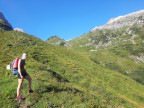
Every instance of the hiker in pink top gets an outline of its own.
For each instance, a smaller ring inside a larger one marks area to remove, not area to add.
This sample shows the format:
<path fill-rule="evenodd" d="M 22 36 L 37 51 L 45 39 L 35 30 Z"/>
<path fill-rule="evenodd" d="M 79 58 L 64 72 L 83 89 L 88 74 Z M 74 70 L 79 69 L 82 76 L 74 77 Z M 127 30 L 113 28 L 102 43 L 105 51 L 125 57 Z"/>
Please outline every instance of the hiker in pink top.
<path fill-rule="evenodd" d="M 23 53 L 22 57 L 23 58 L 19 59 L 18 64 L 18 81 L 17 94 L 17 98 L 15 98 L 21 102 L 22 100 L 20 96 L 21 88 L 22 84 L 24 79 L 28 80 L 29 88 L 29 93 L 33 93 L 33 91 L 31 87 L 31 81 L 32 79 L 31 78 L 24 68 L 25 64 L 26 64 L 25 61 L 28 56 L 28 54 L 27 53 Z"/>

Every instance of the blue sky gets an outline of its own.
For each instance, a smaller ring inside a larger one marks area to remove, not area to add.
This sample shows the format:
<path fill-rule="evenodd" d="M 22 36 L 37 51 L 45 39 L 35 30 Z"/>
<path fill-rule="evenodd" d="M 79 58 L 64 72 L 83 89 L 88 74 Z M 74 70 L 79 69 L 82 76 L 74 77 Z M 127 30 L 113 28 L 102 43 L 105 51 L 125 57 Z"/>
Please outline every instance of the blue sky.
<path fill-rule="evenodd" d="M 46 40 L 47 39 L 51 36 L 55 36 L 56 35 L 66 40 L 72 39 L 81 35 L 88 32 L 96 26 L 100 26 L 106 24 L 110 18 L 113 18 L 131 13 L 136 11 L 143 10 L 144 8 L 144 0 L 0 0 L 0 11 L 5 15 L 6 19 L 10 22 L 14 29 L 15 28 L 21 28 L 27 33 L 33 35 L 42 39 L 42 40 Z"/>

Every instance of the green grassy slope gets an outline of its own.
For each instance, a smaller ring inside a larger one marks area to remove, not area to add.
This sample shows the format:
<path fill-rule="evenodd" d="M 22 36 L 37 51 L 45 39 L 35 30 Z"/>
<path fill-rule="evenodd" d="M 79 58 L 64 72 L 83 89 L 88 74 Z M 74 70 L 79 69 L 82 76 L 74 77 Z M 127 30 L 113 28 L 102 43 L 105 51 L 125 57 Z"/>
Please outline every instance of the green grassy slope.
<path fill-rule="evenodd" d="M 109 69 L 94 62 L 88 57 L 86 57 L 78 53 L 63 47 L 50 45 L 43 41 L 33 36 L 24 33 L 13 31 L 7 32 L 0 32 L 0 44 L 1 42 L 0 50 L 1 48 L 0 55 L 0 107 L 26 107 L 37 108 L 42 107 L 44 108 L 49 107 L 53 108 L 55 107 L 60 108 L 58 107 L 71 108 L 101 108 L 99 107 L 105 108 L 109 107 L 116 108 L 120 107 L 131 108 L 142 108 L 144 104 L 144 86 L 139 84 L 130 78 L 119 73 L 113 70 Z M 21 57 L 22 52 L 28 52 L 28 58 L 26 61 L 26 69 L 32 78 L 33 79 L 32 86 L 34 90 L 34 94 L 30 95 L 28 93 L 28 88 L 27 81 L 24 82 L 22 86 L 22 97 L 26 98 L 24 102 L 20 104 L 15 101 L 17 84 L 17 77 L 8 76 L 10 72 L 5 69 L 6 65 L 12 61 L 14 57 Z"/>
<path fill-rule="evenodd" d="M 115 30 L 98 30 L 94 32 L 90 32 L 80 37 L 74 39 L 68 42 L 67 45 L 71 49 L 76 51 L 82 54 L 90 57 L 94 62 L 103 66 L 114 70 L 128 76 L 132 78 L 138 82 L 142 84 L 144 84 L 144 74 L 143 69 L 144 71 L 144 64 L 143 66 L 144 61 L 143 57 L 144 53 L 144 45 L 143 41 L 144 37 L 144 26 L 139 27 L 138 25 L 135 25 L 131 27 L 125 27 Z"/>

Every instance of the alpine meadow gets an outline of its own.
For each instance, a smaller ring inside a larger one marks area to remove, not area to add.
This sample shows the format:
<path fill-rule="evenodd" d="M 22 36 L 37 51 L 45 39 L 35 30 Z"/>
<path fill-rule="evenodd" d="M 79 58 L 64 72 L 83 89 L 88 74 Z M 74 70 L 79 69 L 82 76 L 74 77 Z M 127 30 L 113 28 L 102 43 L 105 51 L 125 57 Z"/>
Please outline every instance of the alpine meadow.
<path fill-rule="evenodd" d="M 111 19 L 108 23 L 100 27 L 96 27 L 89 32 L 81 36 L 68 41 L 65 41 L 57 36 L 53 36 L 45 41 L 41 40 L 41 39 L 23 32 L 13 30 L 12 26 L 8 22 L 7 20 L 0 18 L 0 83 L 0 107 L 3 108 L 144 108 L 144 10 L 143 10 L 126 15 Z M 16 89 L 18 84 L 17 79 L 18 79 L 16 75 L 10 76 L 11 70 L 6 70 L 6 66 L 12 62 L 16 57 L 20 57 L 24 52 L 28 53 L 28 57 L 26 63 L 26 69 L 32 78 L 32 86 L 34 93 L 29 95 L 28 91 L 28 87 L 26 79 L 22 85 L 21 96 L 26 99 L 21 103 L 16 101 Z"/>

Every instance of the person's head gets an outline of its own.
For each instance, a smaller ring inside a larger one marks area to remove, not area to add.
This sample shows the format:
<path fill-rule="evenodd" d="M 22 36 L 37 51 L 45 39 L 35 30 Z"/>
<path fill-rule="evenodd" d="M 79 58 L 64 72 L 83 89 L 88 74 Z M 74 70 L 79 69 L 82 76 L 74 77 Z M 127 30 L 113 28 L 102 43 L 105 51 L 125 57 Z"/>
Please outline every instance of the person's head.
<path fill-rule="evenodd" d="M 23 53 L 22 55 L 22 59 L 26 59 L 28 56 L 28 54 L 27 53 Z"/>

